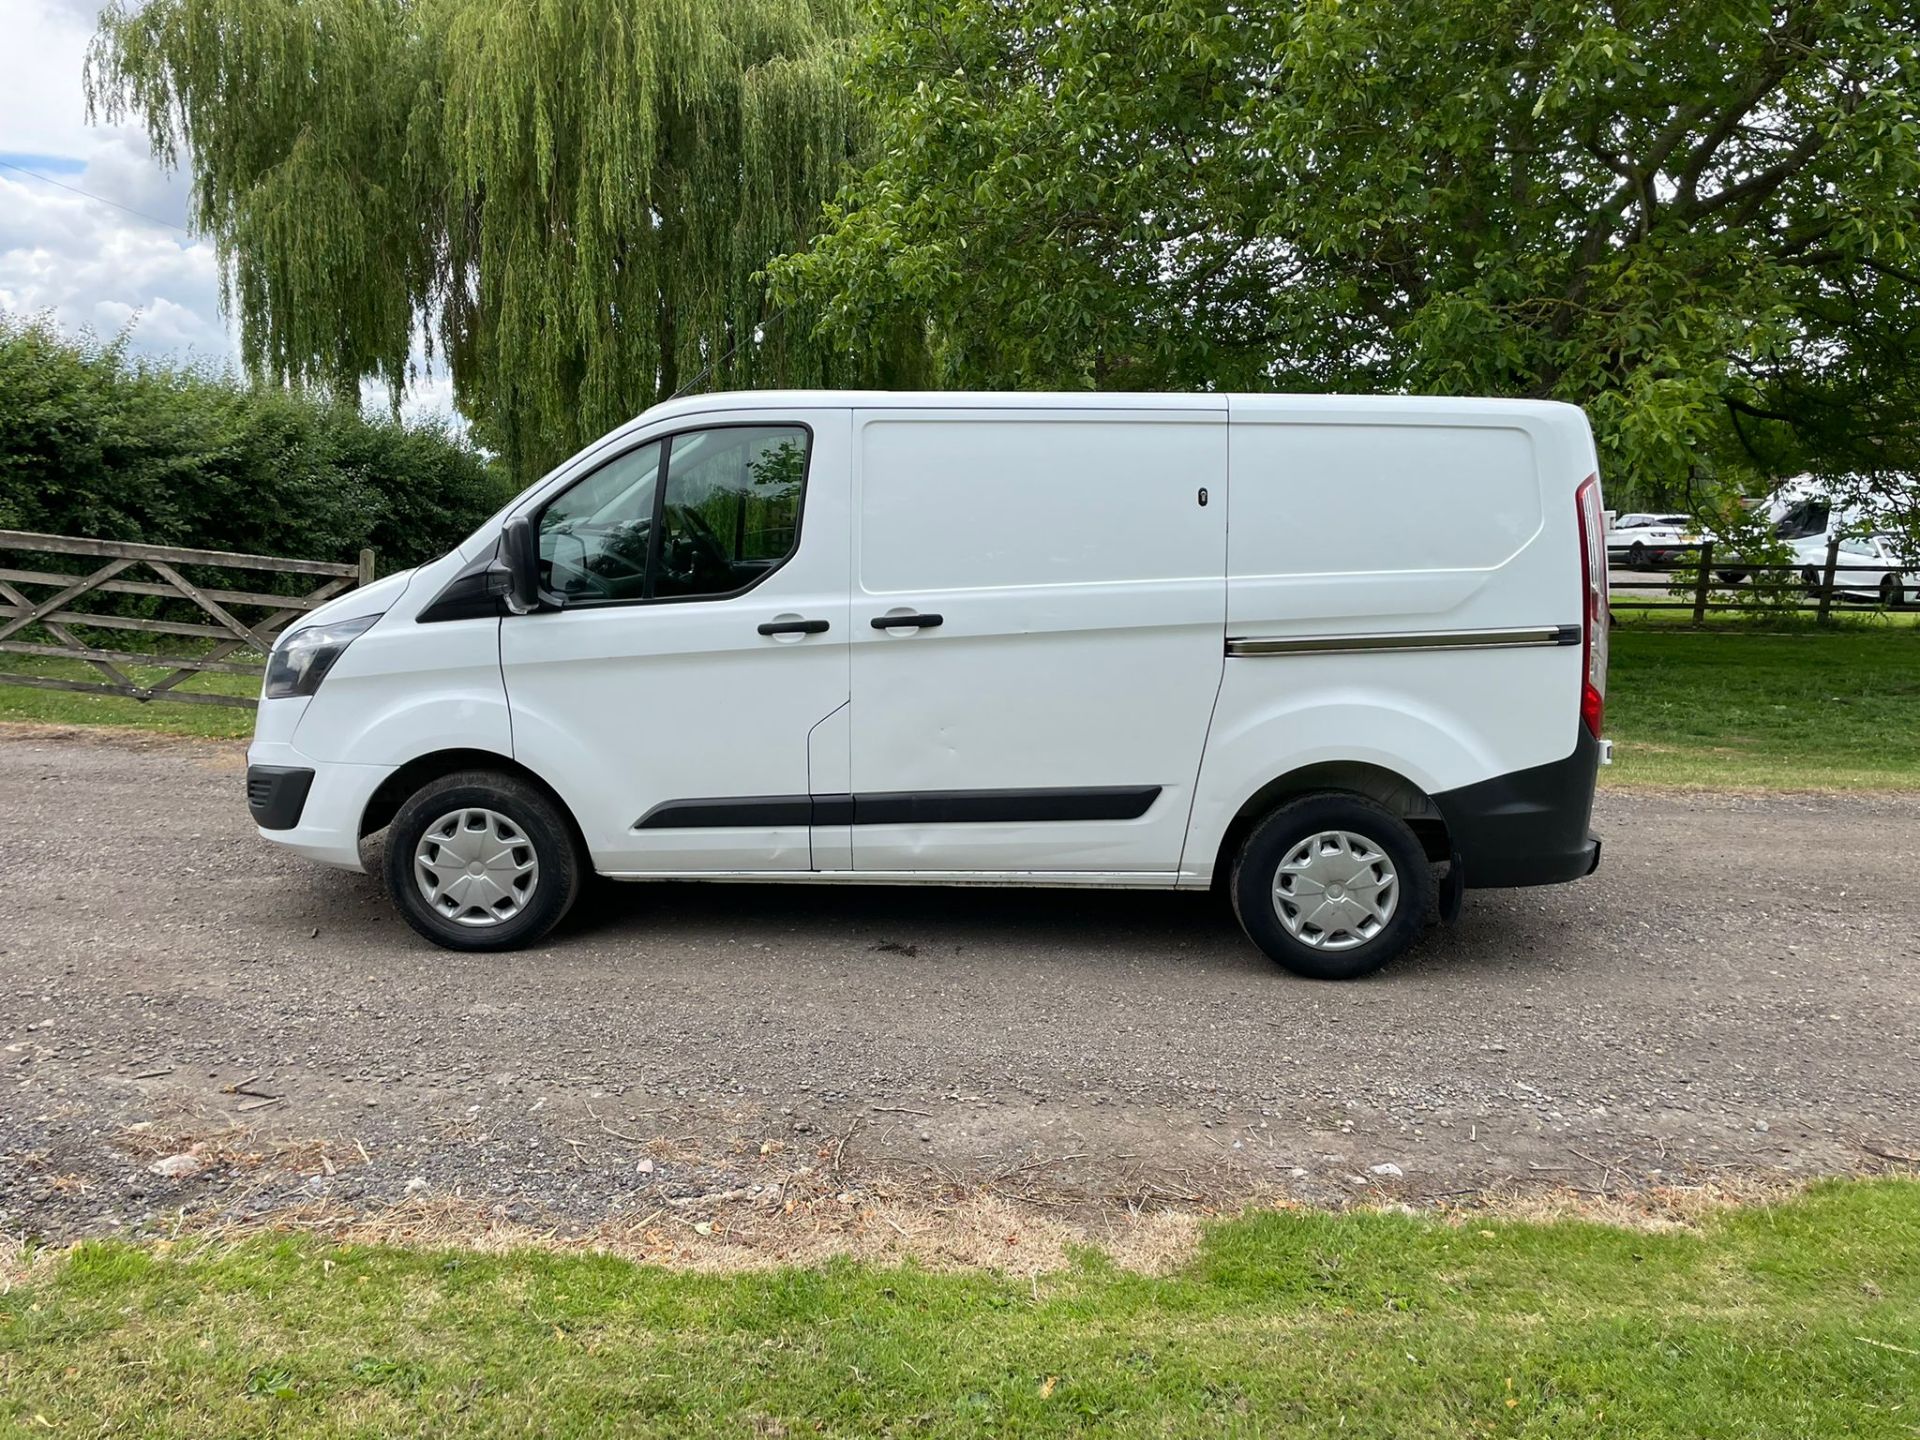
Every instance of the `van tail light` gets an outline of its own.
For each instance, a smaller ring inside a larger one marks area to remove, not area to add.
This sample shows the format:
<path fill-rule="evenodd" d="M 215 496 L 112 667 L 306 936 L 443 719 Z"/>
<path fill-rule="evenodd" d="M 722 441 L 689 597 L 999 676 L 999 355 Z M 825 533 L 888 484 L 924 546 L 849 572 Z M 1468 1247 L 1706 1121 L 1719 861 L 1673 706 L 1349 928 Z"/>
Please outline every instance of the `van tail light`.
<path fill-rule="evenodd" d="M 1608 651 L 1608 584 L 1604 513 L 1598 474 L 1591 474 L 1580 484 L 1575 495 L 1581 546 L 1583 612 L 1582 643 L 1584 660 L 1580 709 L 1582 723 L 1595 738 L 1600 738 L 1603 723 Z"/>

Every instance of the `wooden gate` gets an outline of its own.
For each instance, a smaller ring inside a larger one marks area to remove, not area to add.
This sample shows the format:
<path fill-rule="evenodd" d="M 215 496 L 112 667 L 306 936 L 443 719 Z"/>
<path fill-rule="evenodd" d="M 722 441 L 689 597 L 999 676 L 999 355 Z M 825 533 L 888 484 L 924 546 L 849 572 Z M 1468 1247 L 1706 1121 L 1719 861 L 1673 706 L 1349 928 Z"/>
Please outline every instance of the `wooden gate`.
<path fill-rule="evenodd" d="M 253 707 L 254 697 L 178 691 L 178 684 L 199 672 L 260 676 L 261 662 L 285 624 L 346 590 L 373 580 L 374 552 L 362 549 L 357 565 L 0 530 L 0 552 L 93 557 L 106 561 L 88 574 L 0 566 L 0 653 L 87 662 L 105 678 L 100 683 L 0 670 L 0 683 L 202 704 Z M 180 572 L 184 566 L 321 577 L 312 589 L 293 595 L 195 584 Z M 103 595 L 142 596 L 189 602 L 208 619 L 175 619 L 74 606 L 84 598 Z M 205 642 L 188 655 L 88 644 L 75 629 L 193 638 Z M 122 666 L 170 667 L 170 674 L 150 685 L 138 684 Z M 56 644 L 21 638 L 36 625 Z M 142 567 L 158 579 L 129 578 Z M 251 621 L 237 612 L 265 612 Z M 41 591 L 38 599 L 19 587 Z"/>

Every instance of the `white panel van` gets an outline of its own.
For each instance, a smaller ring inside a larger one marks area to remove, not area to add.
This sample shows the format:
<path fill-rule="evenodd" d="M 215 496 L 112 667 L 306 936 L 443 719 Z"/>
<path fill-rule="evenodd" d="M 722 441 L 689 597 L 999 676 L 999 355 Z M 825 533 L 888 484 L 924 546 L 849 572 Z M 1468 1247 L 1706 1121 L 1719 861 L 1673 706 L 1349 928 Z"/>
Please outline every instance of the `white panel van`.
<path fill-rule="evenodd" d="M 1453 917 L 1464 889 L 1570 881 L 1594 870 L 1601 848 L 1587 827 L 1598 764 L 1606 667 L 1604 517 L 1591 432 L 1577 408 L 1520 401 L 1284 396 L 761 392 L 692 398 L 658 406 L 557 468 L 444 558 L 340 598 L 283 636 L 269 662 L 247 779 L 260 834 L 314 860 L 359 869 L 363 840 L 385 830 L 385 879 L 407 922 L 442 946 L 493 951 L 537 942 L 566 915 L 585 877 L 1225 888 L 1252 941 L 1290 971 L 1330 979 L 1366 974 L 1410 946 L 1431 916 Z"/>

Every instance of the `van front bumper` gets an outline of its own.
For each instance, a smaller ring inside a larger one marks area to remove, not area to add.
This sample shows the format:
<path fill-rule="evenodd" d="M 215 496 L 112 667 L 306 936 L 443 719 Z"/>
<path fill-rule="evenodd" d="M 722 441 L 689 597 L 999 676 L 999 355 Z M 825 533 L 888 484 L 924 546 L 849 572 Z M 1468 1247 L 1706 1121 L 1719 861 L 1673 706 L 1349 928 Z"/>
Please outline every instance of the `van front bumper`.
<path fill-rule="evenodd" d="M 359 854 L 360 823 L 377 788 L 398 766 L 351 764 L 317 761 L 285 742 L 257 742 L 248 750 L 248 804 L 260 836 L 301 856 L 332 866 L 358 871 L 365 870 Z M 304 783 L 304 794 L 294 798 Z"/>
<path fill-rule="evenodd" d="M 1593 873 L 1599 865 L 1602 840 L 1589 829 L 1595 782 L 1602 755 L 1602 744 L 1580 725 L 1574 749 L 1565 759 L 1496 777 L 1432 797 L 1447 823 L 1450 844 L 1468 889 L 1499 888 L 1565 883 Z"/>

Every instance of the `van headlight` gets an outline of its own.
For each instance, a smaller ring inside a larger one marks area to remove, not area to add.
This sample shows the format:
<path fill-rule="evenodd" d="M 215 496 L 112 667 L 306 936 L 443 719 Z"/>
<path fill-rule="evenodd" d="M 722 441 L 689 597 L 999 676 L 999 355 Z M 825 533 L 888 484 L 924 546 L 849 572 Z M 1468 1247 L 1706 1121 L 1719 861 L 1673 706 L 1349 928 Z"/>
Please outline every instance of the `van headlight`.
<path fill-rule="evenodd" d="M 352 640 L 370 628 L 381 616 L 377 614 L 304 627 L 285 634 L 274 647 L 267 664 L 264 691 L 265 698 L 287 698 L 312 695 Z"/>

